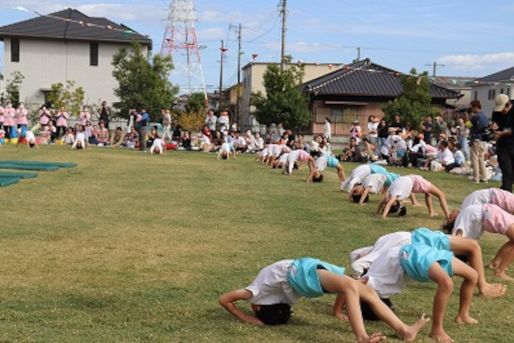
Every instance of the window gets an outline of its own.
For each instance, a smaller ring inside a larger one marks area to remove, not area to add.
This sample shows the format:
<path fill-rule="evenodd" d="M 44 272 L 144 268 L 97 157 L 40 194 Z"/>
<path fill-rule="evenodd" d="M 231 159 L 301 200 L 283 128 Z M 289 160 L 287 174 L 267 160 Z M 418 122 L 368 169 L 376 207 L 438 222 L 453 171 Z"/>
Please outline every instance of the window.
<path fill-rule="evenodd" d="M 500 94 L 504 94 L 504 89 L 502 88 L 501 87 Z"/>
<path fill-rule="evenodd" d="M 494 88 L 492 91 L 492 95 L 491 100 L 494 100 L 496 96 L 496 91 Z"/>
<path fill-rule="evenodd" d="M 342 123 L 343 121 L 343 110 L 340 108 L 332 108 L 330 112 L 330 119 L 332 123 Z"/>
<path fill-rule="evenodd" d="M 11 39 L 11 62 L 20 62 L 20 43 L 19 39 Z"/>
<path fill-rule="evenodd" d="M 506 89 L 506 96 L 507 94 L 510 98 L 510 87 Z"/>
<path fill-rule="evenodd" d="M 98 42 L 91 42 L 90 45 L 90 66 L 98 66 L 98 60 L 99 46 Z"/>
<path fill-rule="evenodd" d="M 476 90 L 474 93 L 474 100 L 477 100 L 478 98 L 478 93 Z"/>

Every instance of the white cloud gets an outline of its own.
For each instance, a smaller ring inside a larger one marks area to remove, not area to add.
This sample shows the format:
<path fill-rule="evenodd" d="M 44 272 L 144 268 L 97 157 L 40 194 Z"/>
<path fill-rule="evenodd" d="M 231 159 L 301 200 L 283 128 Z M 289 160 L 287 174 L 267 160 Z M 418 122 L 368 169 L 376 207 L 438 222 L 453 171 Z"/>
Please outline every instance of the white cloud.
<path fill-rule="evenodd" d="M 481 69 L 493 66 L 499 69 L 506 67 L 512 67 L 514 64 L 514 52 L 499 52 L 501 53 L 477 54 L 446 55 L 438 59 L 438 62 L 445 64 L 456 69 L 466 69 L 468 70 Z"/>
<path fill-rule="evenodd" d="M 198 39 L 200 42 L 208 40 L 220 40 L 226 38 L 227 33 L 226 29 L 225 29 L 218 27 L 212 27 L 214 28 L 210 28 L 202 29 L 197 31 L 197 35 Z"/>

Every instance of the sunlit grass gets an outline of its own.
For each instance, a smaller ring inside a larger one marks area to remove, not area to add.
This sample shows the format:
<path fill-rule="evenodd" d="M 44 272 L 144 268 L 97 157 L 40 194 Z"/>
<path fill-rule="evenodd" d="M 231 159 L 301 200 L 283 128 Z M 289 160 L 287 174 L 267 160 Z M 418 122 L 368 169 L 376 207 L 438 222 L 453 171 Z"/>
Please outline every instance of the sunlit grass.
<path fill-rule="evenodd" d="M 312 256 L 348 266 L 348 253 L 355 248 L 372 244 L 377 237 L 389 232 L 423 226 L 438 227 L 443 218 L 429 219 L 425 207 L 409 208 L 408 216 L 384 221 L 375 216 L 377 197 L 364 207 L 350 204 L 338 190 L 337 176 L 331 172 L 323 184 L 305 184 L 305 168 L 289 177 L 255 163 L 252 156 L 242 156 L 235 161 L 219 161 L 211 154 L 188 152 L 172 152 L 164 156 L 152 156 L 134 151 L 103 149 L 73 152 L 61 147 L 43 147 L 39 150 L 1 146 L 0 159 L 29 159 L 77 162 L 79 167 L 51 172 L 39 172 L 39 176 L 0 190 L 2 215 L 0 238 L 0 341 L 106 341 L 305 342 L 354 341 L 348 324 L 339 323 L 328 314 L 333 296 L 301 302 L 295 307 L 291 325 L 274 328 L 254 328 L 238 322 L 217 305 L 217 298 L 222 292 L 249 284 L 260 268 L 279 259 Z M 501 300 L 474 299 L 472 314 L 482 322 L 480 326 L 460 327 L 452 323 L 458 303 L 458 295 L 453 295 L 447 317 L 447 331 L 459 342 L 512 342 L 514 308 L 512 290 Z M 394 298 L 398 316 L 411 323 L 422 311 L 430 313 L 435 287 L 428 283 L 410 285 L 405 293 Z M 469 183 L 465 178 L 439 173 L 421 173 L 446 192 L 451 207 L 456 207 L 465 195 L 480 186 Z M 487 234 L 482 241 L 486 262 L 494 255 L 502 239 Z M 369 324 L 369 329 L 382 331 L 395 341 L 391 330 L 381 323 Z M 420 342 L 429 342 L 426 329 Z M 397 169 L 403 175 L 414 171 L 406 169 Z M 356 165 L 346 164 L 347 173 Z"/>

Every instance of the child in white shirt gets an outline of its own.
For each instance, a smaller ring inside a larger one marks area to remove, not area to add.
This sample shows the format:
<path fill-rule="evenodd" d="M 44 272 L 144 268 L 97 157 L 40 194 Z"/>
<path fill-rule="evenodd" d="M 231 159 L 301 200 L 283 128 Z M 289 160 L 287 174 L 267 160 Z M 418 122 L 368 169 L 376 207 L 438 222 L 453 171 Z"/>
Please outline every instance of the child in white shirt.
<path fill-rule="evenodd" d="M 150 149 L 150 154 L 158 153 L 161 155 L 163 155 L 165 151 L 165 143 L 163 139 L 157 136 L 154 140 Z"/>

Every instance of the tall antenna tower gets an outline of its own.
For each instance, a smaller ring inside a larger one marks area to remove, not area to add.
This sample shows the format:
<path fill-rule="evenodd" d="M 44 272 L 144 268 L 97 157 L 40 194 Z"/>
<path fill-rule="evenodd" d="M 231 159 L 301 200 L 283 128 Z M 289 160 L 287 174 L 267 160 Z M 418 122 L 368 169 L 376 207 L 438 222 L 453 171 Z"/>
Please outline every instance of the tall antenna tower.
<path fill-rule="evenodd" d="M 165 33 L 161 48 L 161 55 L 165 56 L 167 55 L 172 56 L 175 69 L 179 74 L 185 74 L 187 81 L 187 93 L 197 92 L 203 92 L 207 100 L 207 95 L 200 54 L 200 47 L 197 40 L 195 25 L 197 18 L 193 2 L 193 0 L 172 0 L 170 4 Z"/>

